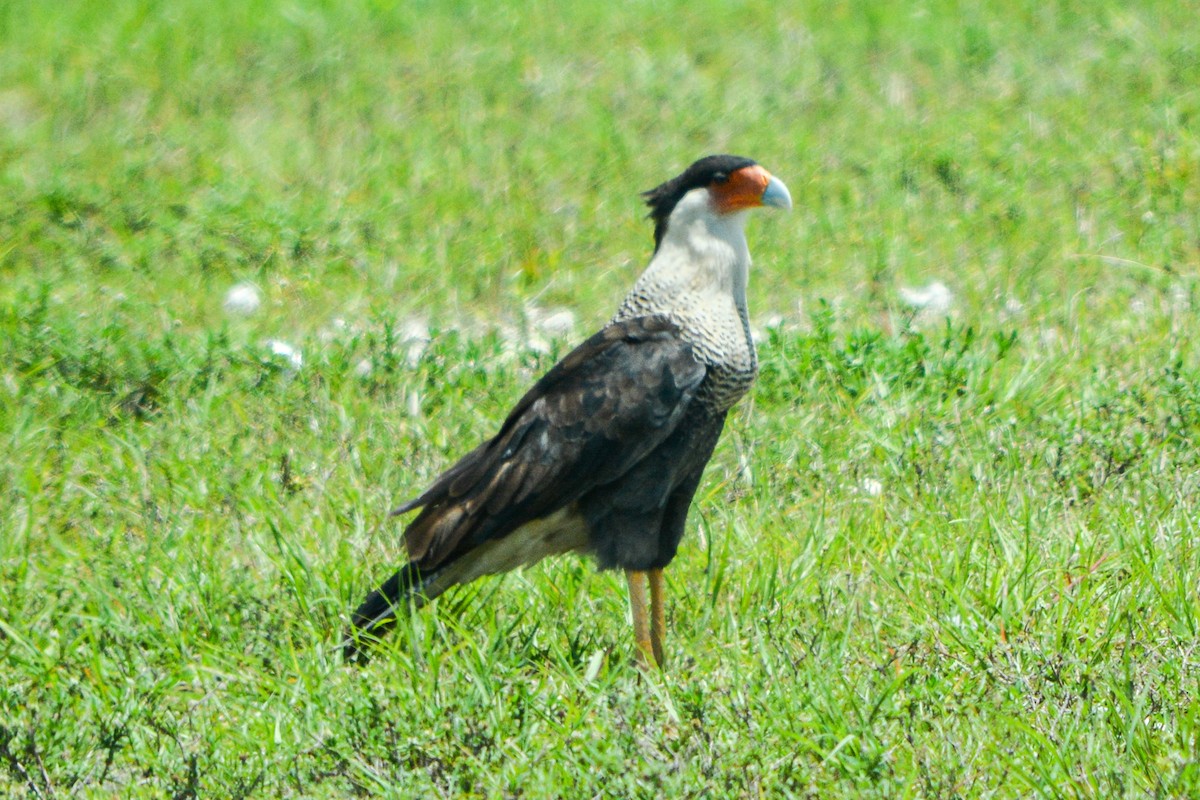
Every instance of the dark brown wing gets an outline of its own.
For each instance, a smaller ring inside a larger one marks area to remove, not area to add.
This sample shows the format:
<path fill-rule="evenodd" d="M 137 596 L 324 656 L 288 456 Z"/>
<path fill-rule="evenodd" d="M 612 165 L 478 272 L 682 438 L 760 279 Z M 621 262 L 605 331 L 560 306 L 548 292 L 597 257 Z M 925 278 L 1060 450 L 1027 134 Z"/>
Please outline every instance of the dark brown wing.
<path fill-rule="evenodd" d="M 706 372 L 672 322 L 657 316 L 612 323 L 567 355 L 527 392 L 507 418 L 499 433 L 456 463 L 423 494 L 397 510 L 399 514 L 422 506 L 422 511 L 404 531 L 410 560 L 423 571 L 433 570 L 452 557 L 575 502 L 586 492 L 621 476 L 674 431 Z"/>

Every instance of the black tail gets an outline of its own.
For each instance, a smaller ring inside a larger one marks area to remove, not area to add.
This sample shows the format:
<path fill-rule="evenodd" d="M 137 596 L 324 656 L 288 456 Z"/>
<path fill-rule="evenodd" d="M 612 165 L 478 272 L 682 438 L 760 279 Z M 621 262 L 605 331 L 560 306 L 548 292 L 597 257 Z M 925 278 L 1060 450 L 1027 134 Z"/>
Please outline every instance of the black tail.
<path fill-rule="evenodd" d="M 343 644 L 343 657 L 346 662 L 362 664 L 369 660 L 369 647 L 379 641 L 396 623 L 398 610 L 407 607 L 409 599 L 421 591 L 424 581 L 414 565 L 409 562 L 380 587 L 369 595 L 354 613 L 351 626 Z"/>

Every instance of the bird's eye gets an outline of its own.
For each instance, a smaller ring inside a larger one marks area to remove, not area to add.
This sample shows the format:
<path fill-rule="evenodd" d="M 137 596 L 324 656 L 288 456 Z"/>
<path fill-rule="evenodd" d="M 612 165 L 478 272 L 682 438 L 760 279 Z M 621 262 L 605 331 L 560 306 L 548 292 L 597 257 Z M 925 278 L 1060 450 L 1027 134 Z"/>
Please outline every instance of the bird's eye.
<path fill-rule="evenodd" d="M 724 172 L 716 172 L 713 177 L 713 183 L 722 183 L 726 182 L 729 178 L 728 174 Z"/>

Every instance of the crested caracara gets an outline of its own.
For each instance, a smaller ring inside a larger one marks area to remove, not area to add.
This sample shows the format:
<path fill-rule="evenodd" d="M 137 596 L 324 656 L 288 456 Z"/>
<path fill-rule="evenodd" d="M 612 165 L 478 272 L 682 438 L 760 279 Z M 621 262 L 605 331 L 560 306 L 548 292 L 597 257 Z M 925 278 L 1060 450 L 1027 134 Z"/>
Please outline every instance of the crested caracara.
<path fill-rule="evenodd" d="M 366 646 L 393 626 L 397 613 L 435 598 L 453 586 L 534 563 L 549 555 L 573 551 L 592 555 L 602 569 L 621 569 L 627 573 L 636 643 L 643 661 L 662 665 L 664 628 L 662 569 L 672 561 L 684 532 L 689 507 L 731 407 L 746 393 L 757 373 L 757 359 L 749 328 L 746 295 L 750 257 L 744 233 L 747 211 L 758 206 L 792 207 L 787 187 L 750 159 L 718 154 L 701 159 L 675 177 L 644 194 L 654 225 L 655 249 L 649 264 L 608 324 L 555 365 L 518 402 L 496 434 L 449 468 L 425 492 L 396 509 L 398 514 L 421 509 L 403 533 L 409 561 L 359 605 L 343 649 L 347 659 L 363 659 Z"/>

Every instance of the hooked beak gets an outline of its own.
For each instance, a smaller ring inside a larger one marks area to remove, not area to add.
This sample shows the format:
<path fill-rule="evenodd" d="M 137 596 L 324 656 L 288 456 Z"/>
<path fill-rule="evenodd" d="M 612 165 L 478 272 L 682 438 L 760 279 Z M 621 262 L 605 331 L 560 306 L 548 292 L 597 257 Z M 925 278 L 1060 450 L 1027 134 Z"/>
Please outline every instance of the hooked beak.
<path fill-rule="evenodd" d="M 782 209 L 789 212 L 793 206 L 790 194 L 786 186 L 782 181 L 775 177 L 771 176 L 761 196 L 760 201 L 764 206 L 770 206 Z"/>

